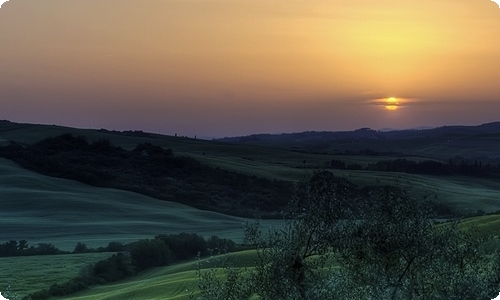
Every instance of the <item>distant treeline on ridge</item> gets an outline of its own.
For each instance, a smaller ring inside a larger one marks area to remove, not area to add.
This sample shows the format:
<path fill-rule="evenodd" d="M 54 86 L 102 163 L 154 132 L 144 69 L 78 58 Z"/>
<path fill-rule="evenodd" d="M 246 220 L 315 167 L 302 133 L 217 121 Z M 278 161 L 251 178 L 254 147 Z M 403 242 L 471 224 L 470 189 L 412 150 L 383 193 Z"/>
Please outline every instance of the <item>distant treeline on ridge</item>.
<path fill-rule="evenodd" d="M 345 163 L 344 161 L 335 159 L 331 160 L 330 167 L 334 169 L 349 170 L 385 171 L 392 172 L 401 172 L 413 174 L 434 175 L 442 176 L 447 175 L 457 175 L 487 178 L 500 178 L 500 163 L 496 164 L 485 163 L 475 160 L 473 164 L 468 162 L 464 159 L 459 157 L 450 159 L 445 163 L 433 160 L 426 160 L 418 162 L 405 159 L 387 160 L 383 160 L 369 164 L 364 167 L 357 163 L 351 164 Z"/>

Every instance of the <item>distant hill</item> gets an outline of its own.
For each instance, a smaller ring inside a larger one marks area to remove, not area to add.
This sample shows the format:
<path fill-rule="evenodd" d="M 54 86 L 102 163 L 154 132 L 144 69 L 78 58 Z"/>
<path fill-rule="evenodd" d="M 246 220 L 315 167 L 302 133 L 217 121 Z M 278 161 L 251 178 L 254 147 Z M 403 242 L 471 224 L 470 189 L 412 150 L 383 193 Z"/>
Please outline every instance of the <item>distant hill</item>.
<path fill-rule="evenodd" d="M 314 153 L 335 154 L 359 154 L 363 151 L 373 154 L 377 153 L 384 154 L 398 154 L 402 156 L 421 156 L 439 159 L 446 159 L 459 156 L 469 159 L 479 159 L 485 161 L 500 161 L 500 121 L 476 126 L 444 126 L 440 128 L 384 131 L 363 128 L 352 131 L 311 131 L 295 133 L 271 134 L 256 134 L 247 136 L 223 138 L 218 140 L 230 143 L 262 145 Z"/>
<path fill-rule="evenodd" d="M 387 128 L 376 130 L 369 128 L 362 128 L 352 131 L 310 131 L 294 133 L 270 134 L 254 134 L 246 136 L 232 137 L 228 137 L 217 139 L 221 141 L 234 142 L 259 141 L 294 141 L 298 142 L 303 141 L 326 140 L 361 139 L 401 139 L 431 137 L 443 137 L 451 135 L 479 135 L 500 134 L 500 122 L 493 122 L 475 126 L 446 126 L 434 128 L 420 127 L 414 129 L 398 130 Z"/>

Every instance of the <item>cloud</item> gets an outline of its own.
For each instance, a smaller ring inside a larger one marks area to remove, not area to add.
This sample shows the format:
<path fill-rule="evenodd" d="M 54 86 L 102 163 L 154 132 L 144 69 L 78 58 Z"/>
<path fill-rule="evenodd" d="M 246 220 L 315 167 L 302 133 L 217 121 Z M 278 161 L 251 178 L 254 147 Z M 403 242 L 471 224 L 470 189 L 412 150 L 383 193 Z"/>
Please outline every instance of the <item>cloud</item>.
<path fill-rule="evenodd" d="M 500 8 L 500 1 L 498 0 L 492 0 L 490 1 L 497 3 L 495 4 L 499 5 Z M 497 297 L 497 299 L 498 299 L 498 298 Z"/>
<path fill-rule="evenodd" d="M 0 0 L 0 7 L 1 9 L 2 5 L 8 1 L 10 0 Z M 1 297 L 0 300 L 2 300 Z"/>
<path fill-rule="evenodd" d="M 5 298 L 0 294 L 0 300 L 7 300 L 9 299 Z M 0 5 L 1 7 L 1 3 Z M 4 2 L 5 2 L 5 1 L 4 0 Z"/>
<path fill-rule="evenodd" d="M 500 292 L 499 295 L 495 298 L 491 300 L 500 300 Z"/>

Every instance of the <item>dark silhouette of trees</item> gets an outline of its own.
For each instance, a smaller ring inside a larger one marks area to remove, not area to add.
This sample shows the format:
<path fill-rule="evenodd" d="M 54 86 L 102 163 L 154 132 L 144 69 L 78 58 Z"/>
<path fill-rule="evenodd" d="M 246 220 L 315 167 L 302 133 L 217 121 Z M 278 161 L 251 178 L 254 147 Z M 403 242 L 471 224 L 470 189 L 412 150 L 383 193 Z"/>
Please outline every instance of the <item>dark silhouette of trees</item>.
<path fill-rule="evenodd" d="M 58 250 L 54 245 L 47 243 L 40 243 L 35 246 L 29 246 L 26 240 L 11 240 L 4 243 L 0 243 L 0 257 L 22 256 L 45 255 L 62 254 L 66 254 L 70 252 Z"/>
<path fill-rule="evenodd" d="M 360 170 L 392 172 L 400 172 L 404 173 L 417 174 L 441 176 L 458 175 L 474 177 L 491 178 L 500 178 L 500 164 L 494 165 L 476 160 L 472 162 L 468 162 L 462 158 L 449 159 L 447 162 L 442 162 L 431 160 L 425 160 L 418 162 L 404 159 L 388 160 L 382 160 L 375 163 L 368 164 L 365 168 L 358 164 L 347 164 L 340 160 L 336 159 L 330 160 L 330 167 L 334 169 L 347 170 Z"/>
<path fill-rule="evenodd" d="M 156 239 L 154 240 L 143 240 L 132 244 L 130 251 L 131 262 L 135 267 L 138 271 L 145 270 L 153 267 L 164 266 L 170 264 L 173 260 L 172 253 L 167 244 L 162 241 Z"/>

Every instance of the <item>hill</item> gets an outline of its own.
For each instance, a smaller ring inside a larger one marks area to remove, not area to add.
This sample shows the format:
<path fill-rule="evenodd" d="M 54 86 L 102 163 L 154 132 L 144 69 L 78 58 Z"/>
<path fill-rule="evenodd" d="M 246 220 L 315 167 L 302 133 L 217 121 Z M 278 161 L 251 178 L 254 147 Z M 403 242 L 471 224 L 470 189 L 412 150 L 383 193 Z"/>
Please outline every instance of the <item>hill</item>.
<path fill-rule="evenodd" d="M 284 207 L 291 197 L 292 185 L 287 182 L 262 178 L 209 166 L 189 157 L 176 155 L 172 150 L 148 143 L 140 143 L 132 150 L 128 151 L 114 145 L 107 139 L 101 139 L 90 144 L 84 136 L 75 137 L 70 133 L 42 140 L 32 145 L 24 145 L 12 142 L 9 146 L 0 147 L 0 156 L 10 159 L 27 169 L 46 175 L 75 180 L 94 186 L 116 188 L 136 192 L 160 199 L 172 201 L 203 209 L 245 217 L 254 217 L 257 213 L 267 217 L 278 214 Z"/>
<path fill-rule="evenodd" d="M 211 141 L 181 137 L 167 136 L 134 131 L 122 132 L 102 130 L 79 129 L 49 125 L 22 124 L 0 121 L 0 137 L 6 144 L 10 140 L 26 145 L 33 145 L 41 139 L 66 133 L 70 133 L 76 136 L 84 135 L 90 143 L 104 139 L 108 140 L 115 145 L 130 151 L 134 149 L 138 143 L 149 143 L 173 150 L 176 155 L 193 158 L 205 165 L 242 174 L 274 180 L 274 179 L 296 182 L 305 179 L 316 169 L 329 168 L 332 159 L 341 160 L 350 164 L 366 165 L 397 158 L 396 154 L 388 152 L 383 153 L 369 152 L 348 154 L 344 153 L 329 154 L 298 150 L 294 148 L 301 146 L 300 142 L 267 143 L 263 145 L 241 142 Z M 492 212 L 500 209 L 499 195 L 500 191 L 500 183 L 494 179 L 457 176 L 436 176 L 376 171 L 342 170 L 331 170 L 335 175 L 347 178 L 359 186 L 386 184 L 398 184 L 411 189 L 419 197 L 434 197 L 437 201 L 468 214 L 478 211 Z M 466 131 L 493 132 L 498 124 L 495 123 Z M 405 160 L 420 161 L 430 159 L 423 156 L 405 156 Z M 439 155 L 454 155 L 455 152 L 445 151 Z M 366 139 L 359 142 L 374 147 Z M 420 140 L 416 139 L 411 142 L 420 146 Z M 474 148 L 466 148 L 462 151 L 475 151 Z M 495 150 L 500 143 L 495 139 Z M 459 130 L 454 127 L 447 131 Z M 390 142 L 388 146 L 399 144 Z M 442 146 L 437 145 L 435 150 Z"/>
<path fill-rule="evenodd" d="M 418 130 L 375 131 L 369 128 L 364 128 L 352 131 L 334 132 L 310 132 L 275 134 L 257 134 L 248 136 L 219 139 L 222 141 L 241 144 L 273 146 L 291 150 L 334 154 L 351 153 L 359 153 L 367 149 L 380 155 L 389 154 L 401 156 L 418 156 L 439 159 L 448 159 L 458 155 L 468 159 L 479 159 L 492 162 L 500 162 L 500 121 L 476 126 L 446 126 L 437 128 Z"/>
<path fill-rule="evenodd" d="M 0 212 L 0 241 L 26 239 L 30 244 L 43 243 L 51 243 L 64 250 L 72 250 L 79 241 L 91 247 L 105 246 L 111 241 L 131 242 L 139 239 L 150 238 L 157 234 L 186 232 L 195 233 L 205 236 L 216 235 L 241 241 L 243 234 L 242 229 L 245 219 L 197 209 L 177 203 L 160 200 L 135 193 L 114 189 L 92 187 L 75 181 L 45 176 L 21 168 L 10 160 L 0 159 L 0 193 L 2 208 Z M 272 225 L 273 221 L 263 222 Z"/>

